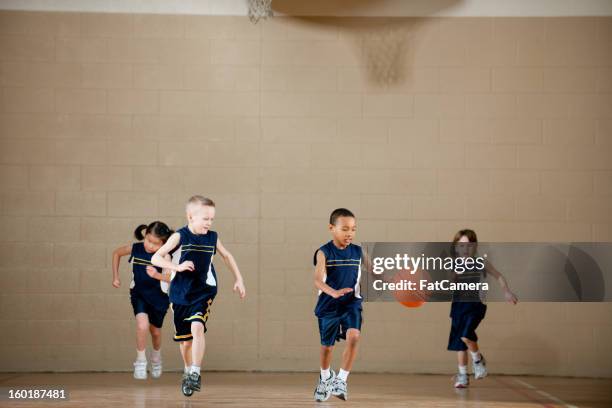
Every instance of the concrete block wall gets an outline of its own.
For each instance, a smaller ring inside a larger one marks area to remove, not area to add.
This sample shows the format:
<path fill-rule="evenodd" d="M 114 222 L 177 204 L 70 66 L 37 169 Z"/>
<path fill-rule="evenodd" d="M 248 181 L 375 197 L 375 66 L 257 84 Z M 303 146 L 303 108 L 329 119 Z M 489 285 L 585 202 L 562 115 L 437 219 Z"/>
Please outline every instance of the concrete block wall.
<path fill-rule="evenodd" d="M 483 241 L 611 241 L 612 232 L 612 18 L 275 18 L 252 25 L 245 17 L 13 12 L 0 13 L 0 371 L 130 370 L 134 352 L 134 322 L 128 295 L 130 271 L 125 261 L 121 268 L 122 289 L 111 288 L 111 251 L 132 241 L 133 227 L 159 218 L 176 228 L 184 224 L 183 203 L 194 192 L 212 197 L 218 205 L 215 229 L 237 259 L 246 280 L 248 296 L 242 303 L 231 291 L 231 277 L 219 261 L 220 292 L 211 313 L 205 368 L 219 370 L 316 370 L 318 366 L 318 334 L 313 309 L 316 300 L 311 263 L 313 250 L 329 239 L 326 224 L 329 212 L 340 205 L 352 209 L 358 216 L 358 241 L 448 241 L 459 228 L 472 227 Z M 612 308 L 610 304 L 492 304 L 480 330 L 481 344 L 495 372 L 579 376 L 612 376 Z M 362 346 L 355 371 L 451 373 L 455 370 L 455 356 L 446 350 L 449 304 L 431 304 L 410 311 L 397 304 L 366 304 Z M 166 316 L 163 351 L 167 369 L 182 367 L 177 348 L 171 341 L 172 319 Z"/>

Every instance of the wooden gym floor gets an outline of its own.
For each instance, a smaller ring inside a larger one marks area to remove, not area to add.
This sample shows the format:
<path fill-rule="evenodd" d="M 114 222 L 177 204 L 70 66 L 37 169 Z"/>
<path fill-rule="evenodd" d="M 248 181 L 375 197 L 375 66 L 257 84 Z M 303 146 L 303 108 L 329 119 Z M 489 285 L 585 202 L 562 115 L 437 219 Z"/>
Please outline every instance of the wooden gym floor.
<path fill-rule="evenodd" d="M 513 407 L 529 408 L 534 407 L 586 407 L 595 408 L 612 407 L 612 379 L 591 379 L 546 377 L 490 376 L 482 380 L 472 382 L 468 390 L 454 390 L 450 376 L 436 375 L 366 374 L 352 373 L 349 380 L 349 401 L 345 402 L 333 397 L 325 403 L 315 403 L 311 398 L 317 377 L 316 373 L 254 373 L 222 372 L 203 373 L 203 391 L 187 399 L 179 390 L 180 374 L 175 372 L 166 372 L 159 380 L 134 381 L 130 373 L 34 373 L 0 373 L 0 388 L 3 394 L 0 400 L 0 407 L 100 407 L 117 406 L 122 408 L 133 407 L 267 407 L 376 407 L 485 407 L 490 408 Z M 23 401 L 7 401 L 6 396 L 7 389 L 22 386 L 64 386 L 69 392 L 70 400 L 63 402 Z"/>

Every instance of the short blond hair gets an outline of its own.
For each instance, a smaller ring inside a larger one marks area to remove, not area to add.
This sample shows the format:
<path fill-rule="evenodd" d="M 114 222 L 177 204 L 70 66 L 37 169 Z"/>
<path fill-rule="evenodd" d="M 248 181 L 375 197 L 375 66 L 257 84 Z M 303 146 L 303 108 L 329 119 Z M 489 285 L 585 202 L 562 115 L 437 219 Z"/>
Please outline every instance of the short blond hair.
<path fill-rule="evenodd" d="M 186 204 L 186 210 L 188 210 L 190 206 L 195 205 L 207 206 L 211 207 L 215 207 L 215 205 L 214 201 L 209 198 L 199 195 L 195 195 L 191 197 L 190 197 Z"/>

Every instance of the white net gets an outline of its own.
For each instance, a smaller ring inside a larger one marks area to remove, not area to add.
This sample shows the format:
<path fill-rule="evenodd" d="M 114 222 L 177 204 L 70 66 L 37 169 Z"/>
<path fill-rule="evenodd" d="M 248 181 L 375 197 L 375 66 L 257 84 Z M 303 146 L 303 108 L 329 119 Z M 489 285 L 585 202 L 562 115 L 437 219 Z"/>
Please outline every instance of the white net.
<path fill-rule="evenodd" d="M 248 0 L 248 15 L 250 20 L 255 24 L 261 19 L 265 19 L 269 17 L 273 16 L 272 5 L 271 7 L 272 0 Z"/>

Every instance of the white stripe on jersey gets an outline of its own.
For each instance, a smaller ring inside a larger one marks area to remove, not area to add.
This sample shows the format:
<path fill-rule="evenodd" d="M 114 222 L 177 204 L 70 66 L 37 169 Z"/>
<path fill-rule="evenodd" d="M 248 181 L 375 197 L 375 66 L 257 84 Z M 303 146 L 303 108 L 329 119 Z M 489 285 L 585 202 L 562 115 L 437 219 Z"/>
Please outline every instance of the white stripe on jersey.
<path fill-rule="evenodd" d="M 212 272 L 212 256 L 210 261 L 209 268 L 207 273 L 206 284 L 210 286 L 216 286 L 216 281 L 214 276 Z"/>
<path fill-rule="evenodd" d="M 355 297 L 357 298 L 361 298 L 360 293 L 360 286 L 361 268 L 361 262 L 358 268 L 358 274 L 356 284 L 354 288 Z"/>
<path fill-rule="evenodd" d="M 323 293 L 322 290 L 319 289 L 318 293 L 318 297 L 319 296 Z M 323 280 L 324 284 L 326 281 L 327 275 L 324 275 Z"/>

